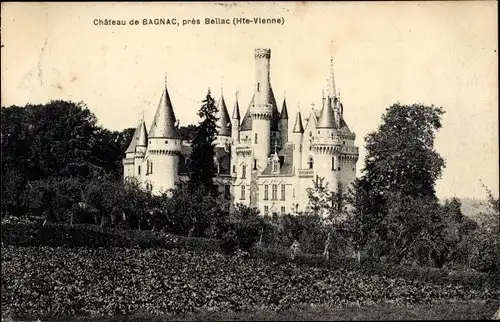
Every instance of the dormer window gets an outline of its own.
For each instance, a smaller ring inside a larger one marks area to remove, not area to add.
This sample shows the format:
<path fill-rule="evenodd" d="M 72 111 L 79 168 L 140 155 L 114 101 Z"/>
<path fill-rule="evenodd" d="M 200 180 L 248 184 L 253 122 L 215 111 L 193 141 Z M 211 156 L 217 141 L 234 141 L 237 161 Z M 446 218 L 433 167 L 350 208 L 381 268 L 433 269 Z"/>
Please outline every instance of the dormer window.
<path fill-rule="evenodd" d="M 273 169 L 272 171 L 274 172 L 278 172 L 278 161 L 274 160 L 273 163 L 272 168 L 273 166 L 272 170 Z"/>

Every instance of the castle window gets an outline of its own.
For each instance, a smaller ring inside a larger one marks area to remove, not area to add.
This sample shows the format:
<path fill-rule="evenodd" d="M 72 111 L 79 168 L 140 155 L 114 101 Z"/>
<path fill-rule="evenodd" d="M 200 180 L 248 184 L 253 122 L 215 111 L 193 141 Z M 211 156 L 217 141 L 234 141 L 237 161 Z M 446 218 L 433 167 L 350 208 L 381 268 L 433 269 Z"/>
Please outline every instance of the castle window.
<path fill-rule="evenodd" d="M 345 141 L 343 141 L 343 145 L 345 145 Z"/>
<path fill-rule="evenodd" d="M 293 188 L 292 191 L 292 197 L 295 198 L 295 188 Z"/>
<path fill-rule="evenodd" d="M 241 194 L 240 199 L 243 200 L 245 199 L 245 187 L 246 189 L 245 185 L 242 185 L 241 188 Z"/>
<path fill-rule="evenodd" d="M 153 163 L 151 162 L 148 164 L 150 165 L 150 169 L 149 174 L 152 174 L 153 172 Z"/>
<path fill-rule="evenodd" d="M 264 215 L 267 216 L 269 215 L 269 206 L 265 205 L 267 206 L 264 206 Z"/>
<path fill-rule="evenodd" d="M 257 91 L 260 91 L 260 84 L 258 81 L 257 86 Z"/>
<path fill-rule="evenodd" d="M 313 169 L 314 162 L 312 157 L 309 157 L 308 161 L 308 165 L 309 169 Z"/>
<path fill-rule="evenodd" d="M 257 170 L 257 161 L 258 160 L 254 159 L 254 164 L 253 169 L 256 170 Z"/>
<path fill-rule="evenodd" d="M 168 142 L 169 141 L 165 140 L 165 144 L 168 144 Z"/>
<path fill-rule="evenodd" d="M 258 138 L 258 134 L 256 132 L 255 135 L 255 142 L 253 143 L 258 143 L 258 139 L 256 138 Z"/>
<path fill-rule="evenodd" d="M 281 215 L 285 215 L 285 208 L 283 205 L 281 208 Z"/>
<path fill-rule="evenodd" d="M 242 165 L 242 174 L 241 178 L 244 179 L 246 178 L 246 165 Z"/>
<path fill-rule="evenodd" d="M 278 185 L 274 184 L 272 186 L 272 200 L 276 200 L 277 198 L 277 186 Z"/>
<path fill-rule="evenodd" d="M 142 174 L 141 173 L 141 166 L 138 166 L 138 175 Z"/>
<path fill-rule="evenodd" d="M 265 184 L 267 185 L 264 185 L 264 200 L 268 200 L 269 190 L 269 185 Z"/>
<path fill-rule="evenodd" d="M 335 160 L 333 156 L 332 159 L 332 170 L 335 170 Z"/>
<path fill-rule="evenodd" d="M 285 200 L 286 187 L 285 184 L 282 184 L 281 187 L 281 200 Z"/>
<path fill-rule="evenodd" d="M 236 171 L 236 167 L 237 166 L 233 165 L 233 173 L 237 172 Z"/>

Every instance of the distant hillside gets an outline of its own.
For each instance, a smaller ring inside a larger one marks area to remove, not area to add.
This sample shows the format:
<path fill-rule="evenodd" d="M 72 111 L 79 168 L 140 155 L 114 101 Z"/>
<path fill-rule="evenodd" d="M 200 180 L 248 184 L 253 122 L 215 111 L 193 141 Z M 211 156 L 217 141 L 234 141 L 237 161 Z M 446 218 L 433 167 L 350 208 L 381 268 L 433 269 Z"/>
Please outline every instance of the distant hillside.
<path fill-rule="evenodd" d="M 477 220 L 481 214 L 481 213 L 485 213 L 488 209 L 488 202 L 486 199 L 476 198 L 459 198 L 462 205 L 461 209 L 463 214 L 468 217 L 472 219 Z M 445 200 L 452 198 L 445 198 L 440 200 L 441 204 L 444 204 Z"/>
<path fill-rule="evenodd" d="M 486 212 L 488 208 L 488 203 L 486 199 L 472 198 L 460 198 L 461 204 L 462 202 L 462 207 L 461 207 L 463 214 L 474 220 L 478 218 L 480 214 Z"/>

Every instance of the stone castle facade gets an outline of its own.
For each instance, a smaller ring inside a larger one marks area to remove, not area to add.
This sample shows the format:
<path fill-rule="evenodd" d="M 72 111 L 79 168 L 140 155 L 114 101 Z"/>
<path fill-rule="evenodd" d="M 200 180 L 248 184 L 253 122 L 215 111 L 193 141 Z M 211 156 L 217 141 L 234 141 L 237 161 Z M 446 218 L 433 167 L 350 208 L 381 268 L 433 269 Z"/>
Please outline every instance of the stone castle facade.
<path fill-rule="evenodd" d="M 218 174 L 216 180 L 220 190 L 230 196 L 233 204 L 241 203 L 259 209 L 263 215 L 304 212 L 308 205 L 307 187 L 312 187 L 316 178 L 324 178 L 330 189 L 336 190 L 340 184 L 347 186 L 356 179 L 356 168 L 359 152 L 355 144 L 355 134 L 350 130 L 343 117 L 343 105 L 337 92 L 332 68 L 330 72 L 327 92 L 323 93 L 321 110 L 313 109 L 303 123 L 301 112 L 297 113 L 290 129 L 287 105 L 285 99 L 279 112 L 270 77 L 271 49 L 255 49 L 255 90 L 248 109 L 242 118 L 237 97 L 230 117 L 223 95 L 218 100 L 218 134 L 216 138 L 215 159 Z M 151 188 L 154 194 L 174 188 L 178 181 L 187 181 L 187 166 L 189 162 L 190 144 L 179 137 L 174 110 L 166 84 L 149 132 L 143 119 L 139 123 L 123 160 L 124 178 L 135 177 L 142 184 Z"/>

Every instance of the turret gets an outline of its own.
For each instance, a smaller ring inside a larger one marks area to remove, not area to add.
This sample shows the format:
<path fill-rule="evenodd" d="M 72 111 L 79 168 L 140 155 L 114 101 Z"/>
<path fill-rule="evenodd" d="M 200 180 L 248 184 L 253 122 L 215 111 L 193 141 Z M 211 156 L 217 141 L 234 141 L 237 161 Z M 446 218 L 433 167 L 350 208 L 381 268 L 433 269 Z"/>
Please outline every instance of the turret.
<path fill-rule="evenodd" d="M 271 53 L 270 49 L 256 49 L 255 53 L 256 75 L 254 100 L 253 104 L 250 108 L 250 112 L 252 120 L 252 134 L 251 141 L 253 145 L 254 157 L 257 161 L 258 167 L 262 170 L 266 168 L 268 158 L 270 154 L 270 133 L 271 118 L 273 113 L 271 101 L 270 100 L 270 57 Z"/>
<path fill-rule="evenodd" d="M 337 146 L 339 143 L 337 131 L 338 127 L 338 122 L 337 109 L 338 100 L 336 96 L 335 81 L 333 71 L 333 60 L 331 60 L 330 76 L 328 82 L 327 96 L 324 101 L 316 127 L 317 131 L 313 140 L 312 146 L 315 159 L 314 175 L 323 179 L 328 183 L 328 188 L 333 190 L 336 189 L 339 179 L 336 170 L 339 160 L 339 150 Z"/>
<path fill-rule="evenodd" d="M 295 124 L 292 133 L 291 141 L 293 142 L 293 161 L 296 173 L 297 173 L 297 170 L 301 168 L 302 150 L 302 144 L 304 129 L 301 116 L 301 112 L 299 110 L 296 115 Z"/>
<path fill-rule="evenodd" d="M 231 129 L 231 136 L 233 144 L 239 144 L 240 142 L 240 135 L 239 131 L 240 123 L 241 119 L 240 114 L 238 99 L 238 93 L 237 91 L 235 97 L 236 95 L 235 103 L 233 109 L 232 116 Z"/>
<path fill-rule="evenodd" d="M 222 88 L 221 91 L 221 96 L 218 102 L 217 107 L 218 111 L 217 116 L 218 119 L 216 124 L 217 126 L 217 136 L 215 142 L 216 146 L 223 147 L 230 144 L 231 142 L 232 127 L 231 122 L 224 98 Z"/>
<path fill-rule="evenodd" d="M 125 180 L 130 177 L 135 177 L 139 179 L 142 174 L 140 167 L 142 163 L 146 149 L 147 145 L 147 133 L 145 123 L 142 118 L 134 132 L 131 142 L 125 152 L 125 159 L 123 160 L 124 170 L 124 178 Z"/>
<path fill-rule="evenodd" d="M 284 99 L 280 116 L 280 130 L 281 134 L 282 146 L 286 143 L 288 142 L 288 114 L 286 102 L 286 99 Z"/>
<path fill-rule="evenodd" d="M 144 120 L 142 120 L 139 129 L 138 137 L 137 142 L 135 149 L 134 160 L 134 167 L 136 176 L 142 181 L 145 173 L 143 168 L 141 172 L 141 167 L 143 163 L 147 147 L 147 133 L 146 126 Z"/>
<path fill-rule="evenodd" d="M 178 181 L 178 168 L 179 156 L 181 149 L 181 141 L 179 136 L 174 112 L 165 81 L 165 88 L 163 92 L 149 133 L 147 154 L 148 154 L 148 173 L 146 180 L 151 183 L 155 194 L 175 188 L 175 185 Z"/>

